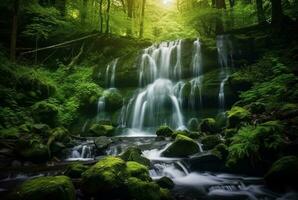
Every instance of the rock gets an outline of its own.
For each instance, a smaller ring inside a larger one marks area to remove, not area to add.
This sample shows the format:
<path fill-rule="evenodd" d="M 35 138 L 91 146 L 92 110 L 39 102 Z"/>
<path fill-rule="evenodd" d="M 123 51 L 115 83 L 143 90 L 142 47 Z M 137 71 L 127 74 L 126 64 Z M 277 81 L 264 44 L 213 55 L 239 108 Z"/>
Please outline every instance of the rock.
<path fill-rule="evenodd" d="M 178 130 L 174 131 L 174 132 L 171 137 L 174 139 L 178 136 L 176 135 L 183 135 L 189 137 L 190 133 L 186 130 Z"/>
<path fill-rule="evenodd" d="M 108 137 L 104 136 L 99 136 L 101 137 L 96 138 L 94 141 L 96 147 L 98 151 L 103 151 L 108 148 L 109 145 L 113 143 L 112 139 Z"/>
<path fill-rule="evenodd" d="M 37 163 L 43 162 L 49 159 L 49 153 L 47 145 L 44 145 L 40 139 L 36 137 L 34 137 L 29 140 L 23 139 L 19 139 L 16 148 L 17 153 L 23 158 L 31 161 Z"/>
<path fill-rule="evenodd" d="M 123 98 L 122 96 L 117 89 L 111 89 L 104 91 L 103 97 L 104 96 L 105 98 L 105 106 L 106 110 L 111 111 L 111 112 L 114 111 L 118 110 L 122 107 L 123 103 Z"/>
<path fill-rule="evenodd" d="M 149 172 L 147 167 L 143 165 L 133 161 L 129 161 L 126 163 L 127 167 L 127 171 L 129 176 L 131 177 L 135 177 L 141 180 L 146 181 L 151 181 L 151 176 L 150 178 Z"/>
<path fill-rule="evenodd" d="M 212 149 L 219 144 L 223 142 L 222 141 L 219 135 L 211 135 L 203 137 L 201 141 L 203 145 L 203 149 L 205 150 L 209 150 Z"/>
<path fill-rule="evenodd" d="M 101 197 L 109 197 L 111 198 L 115 196 L 120 195 L 119 193 L 123 188 L 125 181 L 127 177 L 126 164 L 122 159 L 114 157 L 108 156 L 98 162 L 87 170 L 82 174 L 81 188 L 84 193 L 90 196 Z"/>
<path fill-rule="evenodd" d="M 159 186 L 155 183 L 153 182 L 149 182 L 143 181 L 134 177 L 130 177 L 132 178 L 128 178 L 127 182 L 126 186 L 127 185 L 129 195 L 129 199 L 140 200 L 160 200 L 160 190 Z"/>
<path fill-rule="evenodd" d="M 191 118 L 189 121 L 187 126 L 190 131 L 194 131 L 194 132 L 198 131 L 199 123 L 197 118 Z"/>
<path fill-rule="evenodd" d="M 228 127 L 231 128 L 237 127 L 239 126 L 241 122 L 246 122 L 250 119 L 251 115 L 251 113 L 246 109 L 242 107 L 237 106 L 233 106 L 231 110 L 227 112 L 227 119 Z"/>
<path fill-rule="evenodd" d="M 200 149 L 197 143 L 192 139 L 186 136 L 181 135 L 177 135 L 177 136 L 174 142 L 163 152 L 162 153 L 163 156 L 172 157 L 183 157 L 191 155 L 199 152 L 200 150 Z"/>
<path fill-rule="evenodd" d="M 175 185 L 173 181 L 169 178 L 165 176 L 157 180 L 156 181 L 156 182 L 159 186 L 163 188 L 170 189 L 174 188 L 174 184 Z"/>
<path fill-rule="evenodd" d="M 267 185 L 271 188 L 275 190 L 280 192 L 284 192 L 288 190 L 289 189 L 297 190 L 298 188 L 298 181 L 297 183 L 298 177 L 298 158 L 295 156 L 285 156 L 273 163 L 272 167 L 270 169 L 265 175 L 265 180 Z"/>
<path fill-rule="evenodd" d="M 32 107 L 33 116 L 34 120 L 40 123 L 45 123 L 50 125 L 51 126 L 55 125 L 56 123 L 56 118 L 58 114 L 58 107 L 55 105 L 46 101 L 42 101 L 35 103 Z"/>
<path fill-rule="evenodd" d="M 211 118 L 205 118 L 207 119 L 203 119 L 199 125 L 199 128 L 201 132 L 210 133 L 216 133 L 218 131 L 216 126 L 216 122 L 215 119 Z"/>
<path fill-rule="evenodd" d="M 160 200 L 174 200 L 174 199 L 171 194 L 171 193 L 168 189 L 162 188 L 160 188 Z"/>
<path fill-rule="evenodd" d="M 237 72 L 229 76 L 228 80 L 230 85 L 233 90 L 237 92 L 241 91 L 245 91 L 249 89 L 253 86 L 253 83 L 250 79 L 238 72 Z"/>
<path fill-rule="evenodd" d="M 212 154 L 217 156 L 219 158 L 223 160 L 227 160 L 225 159 L 227 158 L 229 153 L 228 148 L 225 144 L 219 144 L 217 145 L 213 148 L 211 152 L 212 152 Z"/>
<path fill-rule="evenodd" d="M 189 161 L 190 166 L 190 170 L 195 171 L 211 171 L 215 172 L 220 171 L 222 172 L 226 170 L 225 163 L 220 157 L 212 152 L 206 152 L 197 156 L 193 156 Z"/>
<path fill-rule="evenodd" d="M 40 199 L 47 200 L 53 199 L 58 200 L 76 200 L 75 189 L 71 181 L 68 177 L 64 176 L 56 176 L 54 177 L 50 176 L 48 177 L 40 177 L 25 181 L 12 195 L 12 199 L 25 200 L 29 199 L 32 200 L 42 200 Z"/>
<path fill-rule="evenodd" d="M 166 126 L 160 126 L 156 132 L 156 135 L 160 137 L 171 137 L 173 133 L 173 131 L 170 127 Z"/>
<path fill-rule="evenodd" d="M 126 161 L 134 161 L 146 166 L 150 166 L 150 160 L 142 156 L 142 152 L 141 149 L 134 147 L 129 147 L 125 152 L 120 155 L 121 158 Z"/>
<path fill-rule="evenodd" d="M 71 141 L 68 130 L 63 127 L 58 127 L 54 129 L 53 129 L 50 134 L 49 138 L 47 142 L 47 145 L 50 149 L 52 153 L 58 153 L 65 148 L 67 144 Z"/>
<path fill-rule="evenodd" d="M 105 125 L 93 124 L 90 128 L 86 136 L 91 136 L 95 137 L 104 136 L 112 136 L 115 130 L 115 128 L 114 127 L 109 125 Z"/>
<path fill-rule="evenodd" d="M 85 172 L 88 168 L 88 167 L 80 163 L 73 163 L 69 165 L 65 171 L 64 174 L 65 175 L 71 178 L 81 178 L 82 173 Z"/>

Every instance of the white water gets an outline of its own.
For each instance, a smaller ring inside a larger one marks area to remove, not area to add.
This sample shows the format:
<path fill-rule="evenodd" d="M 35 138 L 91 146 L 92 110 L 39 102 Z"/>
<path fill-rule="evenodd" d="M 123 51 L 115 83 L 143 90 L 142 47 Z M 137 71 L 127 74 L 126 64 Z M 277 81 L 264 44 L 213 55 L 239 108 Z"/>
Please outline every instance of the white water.
<path fill-rule="evenodd" d="M 66 159 L 68 161 L 72 161 L 81 160 L 79 161 L 93 160 L 94 158 L 93 151 L 92 153 L 93 149 L 92 145 L 92 141 L 87 141 L 87 142 L 76 146 L 72 148 L 69 155 Z"/>
<path fill-rule="evenodd" d="M 109 88 L 114 88 L 115 86 L 115 79 L 116 69 L 118 62 L 119 59 L 117 57 L 116 59 L 112 61 L 112 62 L 107 65 L 105 78 L 106 86 Z"/>

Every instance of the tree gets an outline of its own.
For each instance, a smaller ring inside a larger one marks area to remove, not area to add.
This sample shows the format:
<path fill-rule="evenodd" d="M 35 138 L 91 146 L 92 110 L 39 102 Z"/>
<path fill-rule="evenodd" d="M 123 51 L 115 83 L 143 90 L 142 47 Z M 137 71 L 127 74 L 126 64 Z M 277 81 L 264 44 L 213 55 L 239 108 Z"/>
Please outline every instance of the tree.
<path fill-rule="evenodd" d="M 14 0 L 12 12 L 12 25 L 11 36 L 10 53 L 10 57 L 11 61 L 15 61 L 16 57 L 16 46 L 17 38 L 18 20 L 18 16 L 20 4 L 20 0 Z"/>
<path fill-rule="evenodd" d="M 83 0 L 83 6 L 81 10 L 81 23 L 84 24 L 86 23 L 87 11 L 88 0 Z"/>
<path fill-rule="evenodd" d="M 282 22 L 283 14 L 282 9 L 281 0 L 271 0 L 272 6 L 272 18 L 271 16 L 272 24 L 275 26 L 280 26 Z"/>
<path fill-rule="evenodd" d="M 100 0 L 99 5 L 99 24 L 100 22 L 99 32 L 102 33 L 103 31 L 103 12 L 102 14 L 103 6 L 103 0 Z"/>
<path fill-rule="evenodd" d="M 260 24 L 262 24 L 266 21 L 265 18 L 263 6 L 263 4 L 262 0 L 256 0 L 257 16 L 259 25 Z"/>
<path fill-rule="evenodd" d="M 140 28 L 139 37 L 142 38 L 143 37 L 144 29 L 144 23 L 145 9 L 146 0 L 143 0 L 142 3 L 141 17 Z"/>
<path fill-rule="evenodd" d="M 108 34 L 110 31 L 110 12 L 111 0 L 107 0 L 106 16 L 106 29 L 105 33 Z"/>

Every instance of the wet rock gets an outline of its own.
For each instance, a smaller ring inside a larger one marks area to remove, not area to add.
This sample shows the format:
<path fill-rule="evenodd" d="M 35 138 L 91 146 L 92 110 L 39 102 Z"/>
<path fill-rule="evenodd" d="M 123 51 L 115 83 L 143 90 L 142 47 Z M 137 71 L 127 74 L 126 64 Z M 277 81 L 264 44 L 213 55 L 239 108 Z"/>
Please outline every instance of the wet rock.
<path fill-rule="evenodd" d="M 143 165 L 133 161 L 129 161 L 126 163 L 127 167 L 127 171 L 129 176 L 131 177 L 135 177 L 141 180 L 146 181 L 151 181 L 151 177 L 149 176 L 149 172 L 147 167 Z"/>
<path fill-rule="evenodd" d="M 265 180 L 267 185 L 271 188 L 277 191 L 282 192 L 286 191 L 288 189 L 292 189 L 297 190 L 298 188 L 298 181 L 297 183 L 298 177 L 298 158 L 295 156 L 285 156 L 275 162 L 270 169 L 265 175 Z"/>
<path fill-rule="evenodd" d="M 175 185 L 173 181 L 169 178 L 165 176 L 157 180 L 156 181 L 156 182 L 160 187 L 168 189 L 172 189 L 174 186 Z"/>
<path fill-rule="evenodd" d="M 173 131 L 170 127 L 166 126 L 160 126 L 156 132 L 156 135 L 160 137 L 171 137 L 173 133 Z"/>
<path fill-rule="evenodd" d="M 94 141 L 94 143 L 98 151 L 102 152 L 103 151 L 109 147 L 109 145 L 113 143 L 113 140 L 110 138 L 105 136 L 101 136 L 97 138 Z"/>
<path fill-rule="evenodd" d="M 211 152 L 207 152 L 196 156 L 190 158 L 192 159 L 188 160 L 188 162 L 190 165 L 190 169 L 193 171 L 213 171 L 215 172 L 220 171 L 224 171 L 226 170 L 225 163 L 222 159 L 215 154 Z"/>
<path fill-rule="evenodd" d="M 53 177 L 49 176 L 51 177 L 40 177 L 25 181 L 12 195 L 12 199 L 19 200 L 24 200 L 28 199 L 33 200 L 41 200 L 39 199 L 48 200 L 52 199 L 59 200 L 74 200 L 76 199 L 75 194 L 75 189 L 71 181 L 68 177 L 64 176 L 57 176 Z"/>
<path fill-rule="evenodd" d="M 115 128 L 113 126 L 109 125 L 105 125 L 93 124 L 90 128 L 88 132 L 83 136 L 91 136 L 95 137 L 104 136 L 112 136 L 115 130 Z"/>
<path fill-rule="evenodd" d="M 170 157 L 183 157 L 191 155 L 199 152 L 200 150 L 198 144 L 192 139 L 186 136 L 181 135 L 177 135 L 177 136 L 174 142 L 163 152 L 162 153 L 163 156 Z"/>
<path fill-rule="evenodd" d="M 68 166 L 64 173 L 64 175 L 65 175 L 71 178 L 81 178 L 82 173 L 85 172 L 88 168 L 88 166 L 86 166 L 80 163 L 72 163 L 72 164 Z"/>
<path fill-rule="evenodd" d="M 203 119 L 200 124 L 199 127 L 199 128 L 201 132 L 210 133 L 216 133 L 218 131 L 217 128 L 215 119 L 211 118 L 205 118 L 207 119 Z"/>
<path fill-rule="evenodd" d="M 219 135 L 208 135 L 210 136 L 206 136 L 201 139 L 202 145 L 203 143 L 203 148 L 204 150 L 208 150 L 212 149 L 219 144 L 223 142 L 222 141 Z"/>
<path fill-rule="evenodd" d="M 146 166 L 150 166 L 150 160 L 142 156 L 142 152 L 141 149 L 140 149 L 136 147 L 129 147 L 124 153 L 120 155 L 121 158 L 126 161 L 134 161 Z"/>

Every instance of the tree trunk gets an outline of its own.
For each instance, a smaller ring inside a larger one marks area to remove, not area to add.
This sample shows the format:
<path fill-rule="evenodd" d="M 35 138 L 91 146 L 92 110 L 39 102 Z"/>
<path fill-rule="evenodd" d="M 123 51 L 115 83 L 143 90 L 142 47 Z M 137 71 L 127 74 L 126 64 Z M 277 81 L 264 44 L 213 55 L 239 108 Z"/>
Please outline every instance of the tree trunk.
<path fill-rule="evenodd" d="M 103 4 L 103 0 L 100 0 L 100 4 L 98 5 L 100 5 L 99 10 L 99 21 L 100 25 L 99 28 L 99 32 L 102 33 L 103 31 L 103 17 L 102 10 Z"/>
<path fill-rule="evenodd" d="M 130 21 L 132 22 L 133 14 L 133 0 L 127 0 L 127 15 Z M 131 26 L 127 28 L 127 35 L 132 35 L 132 24 Z"/>
<path fill-rule="evenodd" d="M 215 5 L 217 9 L 226 9 L 226 7 L 225 0 L 215 0 Z"/>
<path fill-rule="evenodd" d="M 17 37 L 18 19 L 18 15 L 20 3 L 20 0 L 14 0 L 13 9 L 12 26 L 11 36 L 10 53 L 10 57 L 11 61 L 15 61 L 16 57 L 16 47 Z"/>
<path fill-rule="evenodd" d="M 223 19 L 222 12 L 223 11 L 218 11 L 220 12 L 219 16 L 216 17 L 215 28 L 216 35 L 217 34 L 222 34 L 224 31 L 224 27 L 222 17 Z M 226 9 L 226 7 L 225 0 L 215 0 L 215 7 L 218 9 Z"/>
<path fill-rule="evenodd" d="M 141 18 L 140 28 L 139 37 L 142 38 L 143 37 L 144 29 L 144 23 L 145 9 L 146 0 L 143 0 L 142 3 Z"/>
<path fill-rule="evenodd" d="M 83 0 L 83 6 L 81 10 L 81 23 L 84 25 L 86 23 L 87 11 L 88 0 Z"/>
<path fill-rule="evenodd" d="M 263 8 L 263 4 L 262 0 L 256 0 L 257 13 L 258 21 L 259 24 L 263 24 L 265 21 L 265 17 Z"/>
<path fill-rule="evenodd" d="M 272 19 L 272 24 L 276 26 L 280 26 L 282 22 L 283 12 L 282 14 L 282 9 L 281 0 L 271 0 L 272 6 L 272 16 L 271 21 Z"/>
<path fill-rule="evenodd" d="M 235 3 L 235 0 L 229 0 L 230 8 L 233 8 Z M 257 1 L 258 1 L 259 0 L 257 0 Z"/>
<path fill-rule="evenodd" d="M 109 25 L 110 21 L 110 10 L 111 0 L 107 0 L 107 4 L 106 15 L 106 29 L 105 33 L 108 34 L 110 31 L 110 23 Z"/>

